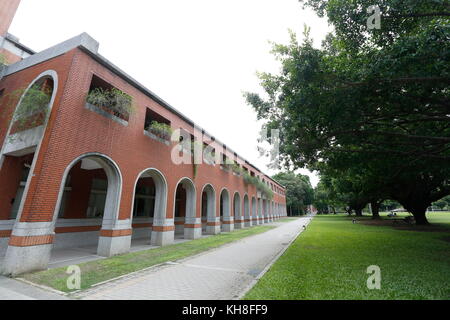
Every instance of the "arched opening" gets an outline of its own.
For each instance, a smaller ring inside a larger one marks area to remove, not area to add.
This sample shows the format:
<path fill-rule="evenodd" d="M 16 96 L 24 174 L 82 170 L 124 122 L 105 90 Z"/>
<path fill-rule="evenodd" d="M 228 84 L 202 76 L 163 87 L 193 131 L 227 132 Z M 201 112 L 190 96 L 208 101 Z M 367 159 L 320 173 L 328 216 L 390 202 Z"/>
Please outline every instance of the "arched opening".
<path fill-rule="evenodd" d="M 217 225 L 216 216 L 216 196 L 214 188 L 208 184 L 203 188 L 202 197 L 202 204 L 201 208 L 202 212 L 202 231 L 206 234 L 216 234 L 220 232 L 220 226 Z"/>
<path fill-rule="evenodd" d="M 152 228 L 155 220 L 164 221 L 166 217 L 167 184 L 165 179 L 161 172 L 155 169 L 147 169 L 139 175 L 138 179 L 136 182 L 132 212 L 132 225 L 133 229 L 132 240 L 132 246 L 147 245 L 151 243 L 152 232 Z"/>
<path fill-rule="evenodd" d="M 247 195 L 245 195 L 244 198 L 244 226 L 246 227 L 250 227 L 251 225 L 251 220 L 249 204 L 249 199 Z"/>
<path fill-rule="evenodd" d="M 0 215 L 1 227 L 9 230 L 13 229 L 15 220 L 21 215 L 22 201 L 26 196 L 26 187 L 29 182 L 30 172 L 33 172 L 35 157 L 44 132 L 47 121 L 57 90 L 57 77 L 56 73 L 49 71 L 42 74 L 33 81 L 26 90 L 20 89 L 10 93 L 11 98 L 15 96 L 20 97 L 11 119 L 9 127 L 0 150 Z M 0 258 L 6 254 L 9 238 L 0 237 Z M 2 101 L 7 101 L 10 99 L 5 99 Z"/>
<path fill-rule="evenodd" d="M 241 199 L 239 193 L 236 192 L 233 198 L 233 205 L 234 223 L 235 229 L 241 229 L 243 225 L 242 220 L 241 203 Z"/>
<path fill-rule="evenodd" d="M 252 225 L 256 225 L 258 224 L 257 207 L 257 203 L 255 197 L 252 197 L 252 202 L 251 206 L 252 210 Z"/>
<path fill-rule="evenodd" d="M 178 184 L 176 189 L 174 210 L 175 226 L 175 238 L 193 239 L 201 236 L 201 230 L 200 217 L 197 222 L 196 211 L 196 194 L 195 187 L 192 181 L 187 178 L 183 178 Z"/>
<path fill-rule="evenodd" d="M 202 193 L 201 212 L 201 213 L 202 233 L 206 233 L 206 230 L 208 218 L 208 196 L 207 192 L 203 191 Z"/>
<path fill-rule="evenodd" d="M 262 212 L 264 223 L 268 223 L 267 214 L 268 216 L 268 210 L 267 201 L 266 199 L 262 199 Z"/>
<path fill-rule="evenodd" d="M 269 222 L 272 222 L 273 220 L 273 201 L 270 201 L 269 199 Z"/>
<path fill-rule="evenodd" d="M 61 186 L 55 211 L 56 219 L 55 231 L 56 235 L 53 243 L 52 260 L 57 260 L 62 253 L 66 261 L 72 257 L 79 258 L 81 252 L 88 254 L 96 254 L 104 256 L 108 256 L 112 254 L 109 244 L 100 241 L 100 230 L 113 230 L 117 222 L 122 180 L 120 172 L 116 164 L 105 156 L 98 154 L 89 154 L 76 159 L 66 170 Z M 131 239 L 122 239 L 126 242 Z"/>
<path fill-rule="evenodd" d="M 221 227 L 221 231 L 224 232 L 229 232 L 234 230 L 233 219 L 230 213 L 230 199 L 229 192 L 225 189 L 223 189 L 220 196 L 220 211 Z"/>
<path fill-rule="evenodd" d="M 263 213 L 263 202 L 261 198 L 258 198 L 258 212 L 259 220 L 259 224 L 264 224 Z"/>

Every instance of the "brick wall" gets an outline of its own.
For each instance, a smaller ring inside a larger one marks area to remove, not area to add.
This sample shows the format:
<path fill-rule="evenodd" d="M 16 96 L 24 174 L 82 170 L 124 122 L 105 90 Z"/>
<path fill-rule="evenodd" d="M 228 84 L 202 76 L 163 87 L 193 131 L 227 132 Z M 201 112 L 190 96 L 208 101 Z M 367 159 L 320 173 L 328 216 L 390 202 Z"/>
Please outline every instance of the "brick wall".
<path fill-rule="evenodd" d="M 197 217 L 201 216 L 201 191 L 206 184 L 211 184 L 216 192 L 216 212 L 219 216 L 220 192 L 224 187 L 228 189 L 231 199 L 236 191 L 244 198 L 245 193 L 249 195 L 250 212 L 252 212 L 252 197 L 256 197 L 256 189 L 251 185 L 245 185 L 242 178 L 221 169 L 219 165 L 213 166 L 206 164 L 199 165 L 195 178 L 192 165 L 174 165 L 171 161 L 171 152 L 172 148 L 143 134 L 146 108 L 150 108 L 170 121 L 173 128 L 183 128 L 194 134 L 194 128 L 95 61 L 79 49 L 75 49 L 70 52 L 41 64 L 9 76 L 0 82 L 0 90 L 5 87 L 5 92 L 27 85 L 41 72 L 51 69 L 57 71 L 59 78 L 59 85 L 49 123 L 45 132 L 40 152 L 37 156 L 35 170 L 25 202 L 22 221 L 51 221 L 53 216 L 64 172 L 68 165 L 80 155 L 90 152 L 98 152 L 110 157 L 118 166 L 121 172 L 123 181 L 119 215 L 120 219 L 130 218 L 135 183 L 139 173 L 148 168 L 157 168 L 165 177 L 168 184 L 167 217 L 173 218 L 176 184 L 185 176 L 195 182 L 196 193 Z M 85 108 L 85 101 L 93 73 L 133 97 L 136 111 L 125 126 Z M 2 100 L 0 109 L 5 110 L 5 117 L 0 120 L 0 139 L 3 141 L 12 111 Z M 273 201 L 285 205 L 285 197 L 275 193 Z M 0 181 L 9 181 L 2 168 L 0 172 Z M 241 212 L 244 213 L 243 200 Z M 77 212 L 83 211 L 78 207 Z"/>
<path fill-rule="evenodd" d="M 4 36 L 7 33 L 11 23 L 13 19 L 17 9 L 20 3 L 20 0 L 4 0 L 0 1 L 0 36 Z"/>

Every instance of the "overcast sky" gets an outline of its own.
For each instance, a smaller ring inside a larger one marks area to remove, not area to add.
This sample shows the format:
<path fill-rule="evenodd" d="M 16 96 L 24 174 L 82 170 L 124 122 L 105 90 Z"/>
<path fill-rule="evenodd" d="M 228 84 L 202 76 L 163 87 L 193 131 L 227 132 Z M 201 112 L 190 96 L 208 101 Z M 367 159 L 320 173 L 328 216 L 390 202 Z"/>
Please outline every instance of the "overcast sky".
<path fill-rule="evenodd" d="M 40 51 L 81 33 L 86 32 L 100 42 L 100 53 L 104 56 L 219 139 L 252 163 L 268 174 L 276 173 L 266 168 L 267 160 L 260 157 L 256 147 L 260 124 L 256 120 L 256 114 L 245 102 L 242 96 L 243 91 L 261 92 L 255 71 L 278 72 L 279 66 L 271 54 L 269 40 L 281 43 L 288 43 L 288 28 L 296 31 L 300 40 L 304 24 L 311 26 L 311 34 L 318 47 L 329 30 L 326 20 L 320 19 L 311 10 L 303 10 L 297 0 L 144 0 L 23 0 L 9 32 L 20 38 L 21 42 L 36 51 Z M 302 170 L 310 175 L 313 184 L 318 183 L 315 175 Z"/>

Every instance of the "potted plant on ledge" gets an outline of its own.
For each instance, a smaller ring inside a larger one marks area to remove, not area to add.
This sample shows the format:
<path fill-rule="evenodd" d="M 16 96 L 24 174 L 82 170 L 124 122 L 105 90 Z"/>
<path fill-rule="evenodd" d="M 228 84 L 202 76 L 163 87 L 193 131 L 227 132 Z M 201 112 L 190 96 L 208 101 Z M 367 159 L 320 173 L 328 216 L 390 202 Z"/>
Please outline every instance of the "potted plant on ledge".
<path fill-rule="evenodd" d="M 110 114 L 123 120 L 128 121 L 129 118 L 133 111 L 132 101 L 132 97 L 125 93 L 115 88 L 105 89 L 99 87 L 90 91 L 86 99 L 86 103 L 93 105 Z"/>
<path fill-rule="evenodd" d="M 146 130 L 151 133 L 164 140 L 170 141 L 173 131 L 169 124 L 161 123 L 156 121 L 152 121 L 150 125 L 148 126 Z"/>

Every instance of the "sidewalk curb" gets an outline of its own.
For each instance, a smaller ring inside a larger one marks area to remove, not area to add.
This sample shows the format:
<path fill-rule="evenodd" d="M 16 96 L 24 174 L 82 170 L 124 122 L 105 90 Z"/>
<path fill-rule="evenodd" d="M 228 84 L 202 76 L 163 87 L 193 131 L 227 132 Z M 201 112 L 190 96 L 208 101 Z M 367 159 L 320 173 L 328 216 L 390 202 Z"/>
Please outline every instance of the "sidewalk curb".
<path fill-rule="evenodd" d="M 275 262 L 283 255 L 292 244 L 293 242 L 297 240 L 297 239 L 304 230 L 300 228 L 300 230 L 286 246 L 272 259 L 260 273 L 243 291 L 238 297 L 233 299 L 234 300 L 243 300 L 243 298 L 258 282 L 270 269 Z M 305 225 L 307 226 L 311 222 L 314 217 L 313 215 L 312 217 L 308 217 L 309 219 Z"/>
<path fill-rule="evenodd" d="M 19 278 L 12 278 L 10 279 L 15 280 L 32 286 L 43 290 L 57 294 L 62 296 L 66 296 L 66 297 L 70 294 L 55 289 L 50 287 L 34 283 L 23 278 L 17 277 Z"/>

